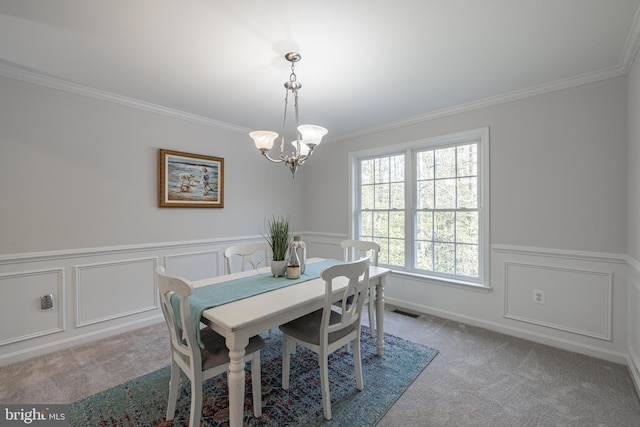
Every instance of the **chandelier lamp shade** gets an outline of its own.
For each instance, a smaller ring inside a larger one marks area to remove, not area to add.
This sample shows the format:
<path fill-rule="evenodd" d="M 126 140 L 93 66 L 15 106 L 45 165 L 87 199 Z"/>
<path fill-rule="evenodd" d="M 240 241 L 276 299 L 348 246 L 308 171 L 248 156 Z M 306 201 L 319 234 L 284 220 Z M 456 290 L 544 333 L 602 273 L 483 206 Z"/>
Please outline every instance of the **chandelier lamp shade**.
<path fill-rule="evenodd" d="M 302 86 L 295 73 L 295 63 L 301 60 L 301 55 L 295 51 L 285 54 L 285 59 L 291 63 L 291 73 L 288 81 L 284 83 L 285 91 L 285 101 L 279 158 L 270 157 L 269 153 L 279 135 L 276 131 L 260 130 L 250 132 L 249 136 L 253 139 L 256 147 L 267 160 L 276 163 L 284 163 L 290 170 L 294 179 L 297 170 L 311 155 L 328 131 L 324 127 L 310 124 L 299 125 L 298 92 Z M 295 120 L 294 137 L 291 142 L 292 149 L 286 145 L 286 135 L 288 103 L 290 93 L 293 97 Z"/>

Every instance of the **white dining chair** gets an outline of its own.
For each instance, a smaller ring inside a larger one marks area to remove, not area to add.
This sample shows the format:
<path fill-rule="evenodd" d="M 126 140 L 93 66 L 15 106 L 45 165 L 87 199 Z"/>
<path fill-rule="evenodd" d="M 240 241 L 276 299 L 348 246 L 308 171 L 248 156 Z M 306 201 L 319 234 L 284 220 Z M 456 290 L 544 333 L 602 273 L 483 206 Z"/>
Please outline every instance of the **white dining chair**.
<path fill-rule="evenodd" d="M 344 260 L 348 262 L 367 257 L 370 257 L 370 264 L 377 267 L 380 247 L 376 242 L 359 240 L 345 240 L 340 243 L 344 253 Z M 376 336 L 376 317 L 375 296 L 373 291 L 369 289 L 368 298 L 368 316 L 371 336 Z"/>
<path fill-rule="evenodd" d="M 257 269 L 263 260 L 265 266 L 269 266 L 272 258 L 272 251 L 270 246 L 266 241 L 264 242 L 241 244 L 228 247 L 224 252 L 224 257 L 226 261 L 227 274 L 239 271 L 245 271 L 249 265 L 252 269 Z M 239 257 L 239 269 L 234 269 L 234 257 L 237 262 Z M 266 333 L 266 338 L 271 338 L 272 334 L 271 328 Z"/>
<path fill-rule="evenodd" d="M 249 267 L 253 269 L 257 269 L 259 265 L 264 263 L 264 266 L 270 266 L 272 256 L 270 245 L 266 242 L 259 242 L 236 245 L 228 247 L 224 252 L 224 257 L 226 261 L 227 274 L 239 271 L 245 271 Z M 237 263 L 239 258 L 239 269 L 234 269 L 234 258 Z"/>
<path fill-rule="evenodd" d="M 362 373 L 362 368 L 360 346 L 360 334 L 361 314 L 369 283 L 369 258 L 353 262 L 333 265 L 325 268 L 320 275 L 325 282 L 324 308 L 284 324 L 279 327 L 283 334 L 282 386 L 284 390 L 289 388 L 291 354 L 295 353 L 297 343 L 317 353 L 319 363 L 324 419 L 332 420 L 331 403 L 328 370 L 328 355 L 351 342 L 353 346 L 353 357 L 355 372 L 356 386 L 359 391 L 364 388 Z M 333 290 L 334 282 L 348 280 L 347 286 L 342 294 L 342 313 L 332 310 Z M 353 303 L 349 305 L 346 301 L 351 296 Z"/>
<path fill-rule="evenodd" d="M 168 421 L 174 418 L 178 394 L 181 384 L 181 369 L 189 379 L 191 384 L 190 426 L 199 426 L 202 411 L 203 393 L 203 382 L 213 377 L 228 371 L 229 357 L 224 337 L 207 327 L 200 331 L 203 348 L 198 344 L 194 327 L 181 327 L 180 325 L 193 325 L 190 311 L 189 298 L 193 291 L 192 285 L 185 279 L 166 274 L 163 267 L 157 267 L 156 272 L 157 285 L 159 289 L 162 311 L 169 330 L 171 350 L 171 372 L 166 419 Z M 260 351 L 265 345 L 264 340 L 258 336 L 250 337 L 248 346 L 246 347 L 245 362 L 251 361 L 251 373 L 254 416 L 259 418 L 262 414 L 261 397 L 261 380 Z M 180 323 L 174 313 L 170 300 L 174 292 L 180 296 Z"/>

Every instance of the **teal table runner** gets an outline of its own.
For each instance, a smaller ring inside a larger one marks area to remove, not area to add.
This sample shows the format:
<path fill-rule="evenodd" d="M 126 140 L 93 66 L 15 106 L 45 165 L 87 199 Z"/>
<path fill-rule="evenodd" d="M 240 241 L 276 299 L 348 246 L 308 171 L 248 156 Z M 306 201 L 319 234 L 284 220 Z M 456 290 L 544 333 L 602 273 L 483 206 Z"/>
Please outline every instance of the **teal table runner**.
<path fill-rule="evenodd" d="M 201 286 L 195 289 L 189 298 L 189 302 L 193 325 L 199 344 L 203 347 L 200 337 L 199 323 L 203 312 L 207 309 L 250 297 L 303 282 L 319 278 L 322 271 L 326 267 L 344 262 L 337 260 L 330 259 L 306 265 L 304 274 L 298 279 L 288 279 L 284 277 L 275 277 L 269 272 L 219 283 Z M 171 296 L 171 302 L 174 313 L 179 323 L 181 322 L 180 313 L 180 297 L 177 293 Z"/>

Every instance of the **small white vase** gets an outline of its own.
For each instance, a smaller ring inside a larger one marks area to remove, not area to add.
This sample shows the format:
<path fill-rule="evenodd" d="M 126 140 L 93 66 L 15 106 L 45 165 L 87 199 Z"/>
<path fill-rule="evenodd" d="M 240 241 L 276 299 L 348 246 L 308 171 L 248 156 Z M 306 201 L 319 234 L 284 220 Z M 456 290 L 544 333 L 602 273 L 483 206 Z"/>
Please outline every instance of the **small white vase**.
<path fill-rule="evenodd" d="M 285 276 L 287 268 L 287 263 L 286 259 L 281 261 L 271 261 L 271 271 L 274 277 L 276 277 Z"/>

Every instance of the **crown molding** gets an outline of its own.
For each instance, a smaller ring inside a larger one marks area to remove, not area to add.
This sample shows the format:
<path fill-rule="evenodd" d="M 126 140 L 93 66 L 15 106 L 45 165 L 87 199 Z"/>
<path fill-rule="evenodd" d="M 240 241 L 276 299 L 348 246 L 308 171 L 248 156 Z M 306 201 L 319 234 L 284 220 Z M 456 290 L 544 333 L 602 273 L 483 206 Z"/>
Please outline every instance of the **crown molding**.
<path fill-rule="evenodd" d="M 219 121 L 206 117 L 131 98 L 110 92 L 82 85 L 32 71 L 0 60 L 0 76 L 46 87 L 70 93 L 141 110 L 164 115 L 179 119 L 243 134 L 247 134 L 250 130 L 242 127 Z"/>
<path fill-rule="evenodd" d="M 633 64 L 640 49 L 640 6 L 636 12 L 635 16 L 624 47 L 620 62 L 626 74 L 629 72 Z"/>
<path fill-rule="evenodd" d="M 337 136 L 327 142 L 335 142 L 343 140 L 366 136 L 403 127 L 422 123 L 441 118 L 497 105 L 574 87 L 622 76 L 627 74 L 630 67 L 616 66 L 592 73 L 588 73 L 531 87 L 473 101 L 399 120 L 382 124 Z"/>
<path fill-rule="evenodd" d="M 373 134 L 449 116 L 531 97 L 622 76 L 628 74 L 640 49 L 640 8 L 638 8 L 622 52 L 620 60 L 617 66 L 556 81 L 477 100 L 399 120 L 382 124 L 337 136 L 328 140 L 329 143 Z"/>
<path fill-rule="evenodd" d="M 327 138 L 326 142 L 331 143 L 370 135 L 441 118 L 531 97 L 609 79 L 627 75 L 640 48 L 640 7 L 636 14 L 622 53 L 619 65 L 601 70 L 505 93 L 402 119 Z M 251 130 L 239 126 L 155 104 L 63 80 L 21 67 L 6 61 L 0 60 L 0 76 L 38 85 L 146 111 L 246 135 Z"/>

